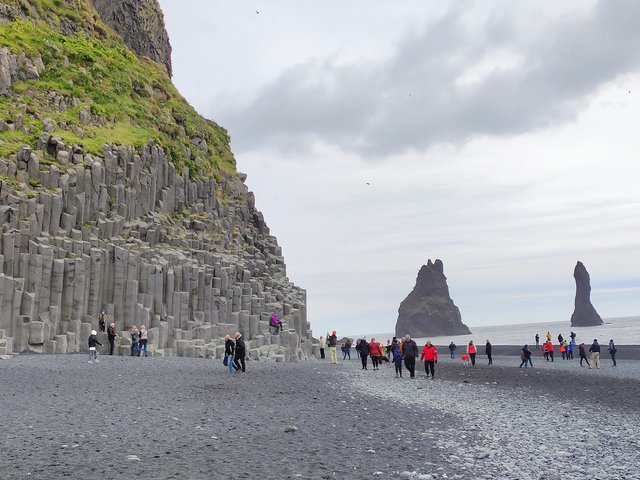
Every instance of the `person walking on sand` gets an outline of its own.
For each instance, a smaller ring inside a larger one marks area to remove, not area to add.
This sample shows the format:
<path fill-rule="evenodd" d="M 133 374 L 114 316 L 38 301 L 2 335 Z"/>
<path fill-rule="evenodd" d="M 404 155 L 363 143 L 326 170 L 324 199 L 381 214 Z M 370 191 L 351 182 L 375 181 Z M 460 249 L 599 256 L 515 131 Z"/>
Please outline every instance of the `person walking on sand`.
<path fill-rule="evenodd" d="M 617 349 L 612 338 L 610 340 L 608 348 L 613 364 L 614 367 L 617 366 L 616 357 Z"/>
<path fill-rule="evenodd" d="M 526 343 L 522 349 L 521 358 L 522 360 L 520 365 L 519 368 L 522 368 L 523 364 L 527 369 L 527 362 L 533 369 L 533 367 L 531 359 L 531 351 L 529 350 L 528 343 L 527 345 Z"/>
<path fill-rule="evenodd" d="M 475 359 L 477 351 L 476 347 L 473 342 L 473 340 L 470 340 L 468 345 L 467 348 L 467 354 L 469 355 L 471 362 L 472 366 L 475 366 Z"/>
<path fill-rule="evenodd" d="M 574 343 L 571 342 L 567 344 L 566 352 L 567 356 L 567 359 L 569 359 L 573 360 L 574 358 L 573 353 L 574 347 Z"/>
<path fill-rule="evenodd" d="M 600 367 L 600 350 L 601 352 L 600 346 L 597 340 L 598 339 L 594 339 L 593 343 L 589 349 L 589 351 L 591 354 L 591 358 L 593 363 L 596 367 L 598 370 Z M 590 364 L 589 369 L 591 369 L 592 368 Z"/>
<path fill-rule="evenodd" d="M 562 359 L 565 359 L 566 355 L 566 350 L 564 342 L 560 342 L 559 347 L 559 349 L 561 353 Z"/>
<path fill-rule="evenodd" d="M 343 360 L 349 359 L 350 360 L 351 359 L 350 354 L 351 349 L 352 345 L 350 339 L 349 341 L 348 337 L 343 346 Z"/>
<path fill-rule="evenodd" d="M 488 365 L 492 365 L 492 346 L 489 340 L 487 338 L 485 348 L 485 354 L 487 355 L 488 359 Z"/>
<path fill-rule="evenodd" d="M 132 325 L 131 330 L 130 328 L 131 342 L 131 352 L 130 356 L 138 356 L 139 334 L 139 332 L 136 325 Z"/>
<path fill-rule="evenodd" d="M 455 359 L 456 346 L 454 342 L 452 340 L 448 348 L 449 348 L 450 356 L 451 359 Z"/>
<path fill-rule="evenodd" d="M 319 342 L 320 352 L 320 359 L 325 359 L 325 351 L 326 343 L 325 338 L 324 336 L 320 336 Z"/>
<path fill-rule="evenodd" d="M 240 332 L 235 332 L 235 345 L 234 362 L 236 370 L 241 370 L 243 374 L 246 372 L 246 366 L 245 362 L 246 352 L 246 348 L 244 338 Z"/>
<path fill-rule="evenodd" d="M 438 353 L 436 347 L 428 339 L 421 353 L 421 358 L 424 362 L 425 370 L 427 379 L 430 375 L 433 380 L 435 374 L 435 365 L 438 359 Z"/>
<path fill-rule="evenodd" d="M 230 335 L 226 335 L 224 338 L 225 344 L 225 357 L 226 365 L 230 374 L 232 374 L 236 371 L 234 363 L 234 357 L 235 345 L 233 340 L 232 340 Z"/>
<path fill-rule="evenodd" d="M 387 339 L 387 344 L 385 348 L 386 352 L 386 355 L 388 360 L 392 360 L 393 348 L 389 339 Z"/>
<path fill-rule="evenodd" d="M 548 360 L 549 362 L 549 352 L 547 342 L 545 342 L 544 344 L 543 342 L 542 349 L 543 356 L 547 362 Z"/>
<path fill-rule="evenodd" d="M 97 364 L 99 361 L 97 358 L 97 350 L 96 345 L 103 345 L 98 341 L 97 336 L 97 332 L 93 329 L 88 339 L 89 353 L 89 359 L 88 363 L 93 363 L 94 360 Z"/>
<path fill-rule="evenodd" d="M 362 369 L 367 370 L 368 368 L 368 358 L 370 351 L 370 346 L 368 342 L 364 339 L 360 339 L 358 347 L 359 347 L 359 352 L 362 365 Z"/>
<path fill-rule="evenodd" d="M 336 331 L 334 330 L 328 339 L 328 345 L 330 350 L 331 358 L 331 363 L 333 364 L 337 364 L 337 354 L 336 350 L 337 344 L 337 338 Z"/>
<path fill-rule="evenodd" d="M 402 350 L 402 354 L 404 358 L 405 365 L 410 374 L 410 378 L 415 378 L 415 361 L 419 354 L 417 345 L 414 340 L 411 339 L 410 335 L 406 335 Z"/>
<path fill-rule="evenodd" d="M 146 329 L 145 325 L 141 325 L 140 331 L 139 334 L 139 356 L 143 357 L 142 356 L 142 352 L 144 351 L 144 357 L 148 356 L 147 350 L 148 342 L 148 332 Z"/>
<path fill-rule="evenodd" d="M 584 343 L 581 343 L 579 347 L 580 365 L 582 368 L 583 364 L 583 360 L 586 362 L 587 366 L 591 367 L 587 357 L 585 349 L 586 347 Z"/>
<path fill-rule="evenodd" d="M 107 329 L 107 333 L 109 344 L 109 355 L 112 356 L 114 351 L 114 346 L 115 338 L 120 335 L 116 333 L 115 327 L 115 323 L 111 323 Z"/>
<path fill-rule="evenodd" d="M 554 363 L 554 348 L 553 344 L 550 340 L 546 342 L 549 357 L 552 363 L 553 361 Z"/>
<path fill-rule="evenodd" d="M 382 356 L 382 351 L 380 343 L 378 342 L 372 337 L 369 343 L 369 354 L 371 358 L 373 366 L 373 370 L 379 370 L 380 359 Z"/>
<path fill-rule="evenodd" d="M 536 333 L 535 338 L 536 345 L 536 349 L 539 349 L 540 347 L 539 341 L 540 339 L 539 334 Z"/>
<path fill-rule="evenodd" d="M 396 346 L 393 351 L 393 363 L 395 367 L 395 374 L 396 378 L 402 378 L 402 366 L 403 358 L 399 348 L 399 346 Z"/>

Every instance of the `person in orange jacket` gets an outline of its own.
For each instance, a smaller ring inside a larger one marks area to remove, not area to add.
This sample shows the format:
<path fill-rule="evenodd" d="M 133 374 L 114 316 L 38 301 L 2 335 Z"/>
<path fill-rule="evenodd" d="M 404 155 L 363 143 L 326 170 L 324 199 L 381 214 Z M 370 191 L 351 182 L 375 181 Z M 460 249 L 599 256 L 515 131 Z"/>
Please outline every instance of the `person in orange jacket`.
<path fill-rule="evenodd" d="M 426 377 L 434 378 L 435 374 L 435 370 L 434 366 L 438 359 L 438 353 L 436 348 L 428 339 L 421 353 L 421 358 L 424 362 L 426 374 Z"/>
<path fill-rule="evenodd" d="M 382 357 L 382 347 L 380 343 L 375 340 L 373 337 L 369 343 L 369 354 L 371 358 L 373 365 L 373 370 L 378 370 L 381 357 Z"/>
<path fill-rule="evenodd" d="M 473 367 L 474 365 L 475 367 L 475 359 L 477 351 L 476 347 L 473 342 L 473 340 L 470 340 L 468 345 L 467 348 L 467 353 L 469 356 Z"/>
<path fill-rule="evenodd" d="M 566 348 L 563 342 L 561 342 L 559 346 L 559 349 L 561 353 L 562 359 L 565 359 L 566 355 Z"/>

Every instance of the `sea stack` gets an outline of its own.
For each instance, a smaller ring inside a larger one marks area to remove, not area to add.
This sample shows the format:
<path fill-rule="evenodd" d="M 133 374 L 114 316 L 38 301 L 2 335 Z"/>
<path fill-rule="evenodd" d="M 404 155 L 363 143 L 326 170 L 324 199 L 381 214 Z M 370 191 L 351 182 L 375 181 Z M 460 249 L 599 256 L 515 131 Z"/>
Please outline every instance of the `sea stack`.
<path fill-rule="evenodd" d="M 595 326 L 604 324 L 600 316 L 592 305 L 590 298 L 591 287 L 590 284 L 590 276 L 582 262 L 578 261 L 574 270 L 574 276 L 576 284 L 575 308 L 571 318 L 571 326 Z"/>
<path fill-rule="evenodd" d="M 401 303 L 399 309 L 399 314 L 395 330 L 396 336 L 402 336 L 407 334 L 416 337 L 471 334 L 469 328 L 462 323 L 460 311 L 453 301 L 450 296 L 446 277 L 443 272 L 443 263 L 439 258 L 434 261 L 428 260 L 427 264 L 422 266 L 418 273 L 416 284 L 412 291 Z"/>

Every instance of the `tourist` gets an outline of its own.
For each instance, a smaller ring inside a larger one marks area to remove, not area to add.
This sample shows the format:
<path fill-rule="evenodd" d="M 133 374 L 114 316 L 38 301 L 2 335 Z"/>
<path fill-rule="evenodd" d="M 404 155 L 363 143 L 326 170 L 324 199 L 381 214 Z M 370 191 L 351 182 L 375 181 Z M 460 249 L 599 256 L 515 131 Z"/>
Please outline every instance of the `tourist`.
<path fill-rule="evenodd" d="M 347 338 L 346 342 L 343 345 L 343 360 L 347 359 L 347 357 L 350 361 L 350 351 L 352 346 L 351 341 Z"/>
<path fill-rule="evenodd" d="M 131 352 L 130 356 L 138 356 L 139 337 L 139 333 L 137 328 L 136 325 L 132 325 L 130 332 L 131 338 Z"/>
<path fill-rule="evenodd" d="M 147 352 L 148 338 L 148 332 L 146 329 L 145 325 L 141 325 L 140 331 L 139 334 L 139 356 L 142 356 L 142 352 L 144 351 L 144 357 L 148 356 Z"/>
<path fill-rule="evenodd" d="M 386 353 L 387 361 L 388 361 L 393 358 L 392 357 L 393 350 L 392 347 L 391 342 L 388 338 L 387 340 L 387 344 L 385 348 L 386 349 Z"/>
<path fill-rule="evenodd" d="M 391 346 L 391 350 L 392 354 L 395 349 L 400 347 L 400 343 L 398 342 L 397 337 L 394 336 L 392 339 Z"/>
<path fill-rule="evenodd" d="M 559 349 L 561 353 L 562 359 L 566 359 L 566 351 L 565 344 L 564 342 L 560 342 L 559 345 Z"/>
<path fill-rule="evenodd" d="M 531 352 L 529 349 L 528 344 L 527 345 L 526 343 L 522 349 L 521 357 L 522 361 L 519 367 L 520 369 L 524 365 L 526 369 L 528 364 L 533 368 L 531 357 Z"/>
<path fill-rule="evenodd" d="M 550 341 L 552 336 L 549 330 L 546 334 L 546 337 L 547 341 Z"/>
<path fill-rule="evenodd" d="M 573 343 L 575 346 L 575 342 L 576 336 L 577 336 L 575 332 L 571 331 L 570 333 L 571 343 Z"/>
<path fill-rule="evenodd" d="M 591 357 L 592 361 L 598 370 L 600 367 L 600 346 L 597 340 L 598 339 L 594 339 L 593 343 L 590 348 L 589 351 L 591 353 Z M 591 369 L 591 365 L 588 367 Z"/>
<path fill-rule="evenodd" d="M 551 362 L 554 362 L 554 348 L 553 344 L 549 339 L 546 344 L 547 344 L 549 359 L 550 357 Z"/>
<path fill-rule="evenodd" d="M 228 368 L 229 373 L 232 374 L 235 372 L 234 357 L 235 344 L 230 335 L 226 335 L 224 339 L 225 343 L 224 342 L 225 348 L 225 358 L 224 360 L 225 364 Z"/>
<path fill-rule="evenodd" d="M 615 346 L 613 338 L 612 340 L 611 338 L 609 344 L 608 348 L 611 358 L 613 362 L 613 366 L 617 366 L 616 358 L 616 354 L 617 350 Z"/>
<path fill-rule="evenodd" d="M 475 359 L 477 351 L 476 347 L 473 342 L 473 340 L 470 340 L 468 345 L 467 348 L 467 354 L 469 355 L 471 362 L 472 366 L 475 366 Z"/>
<path fill-rule="evenodd" d="M 337 338 L 336 331 L 334 330 L 328 339 L 328 345 L 330 350 L 331 358 L 331 363 L 333 364 L 337 364 L 337 353 L 336 349 L 337 345 Z"/>
<path fill-rule="evenodd" d="M 454 342 L 452 340 L 451 343 L 449 345 L 450 357 L 451 359 L 455 359 L 456 346 Z"/>
<path fill-rule="evenodd" d="M 97 352 L 96 345 L 103 345 L 98 341 L 97 336 L 97 332 L 93 329 L 88 339 L 89 353 L 89 359 L 88 363 L 93 363 L 94 359 L 97 364 L 99 361 L 97 358 Z"/>
<path fill-rule="evenodd" d="M 549 356 L 548 342 L 545 342 L 542 347 L 542 352 L 544 357 L 546 361 L 550 361 Z"/>
<path fill-rule="evenodd" d="M 324 336 L 320 336 L 319 342 L 320 352 L 320 359 L 325 359 L 325 351 L 326 343 L 325 338 Z"/>
<path fill-rule="evenodd" d="M 402 378 L 402 366 L 403 358 L 398 345 L 394 348 L 393 353 L 393 362 L 395 366 L 395 374 L 396 378 Z"/>
<path fill-rule="evenodd" d="M 402 354 L 404 359 L 405 365 L 410 374 L 410 378 L 415 378 L 415 361 L 419 354 L 417 345 L 414 340 L 411 339 L 410 335 L 406 335 L 403 343 Z"/>
<path fill-rule="evenodd" d="M 566 353 L 567 351 L 567 359 L 569 359 L 573 360 L 574 359 L 573 352 L 574 348 L 574 344 L 575 343 L 571 342 L 567 344 Z"/>
<path fill-rule="evenodd" d="M 488 359 L 488 365 L 491 365 L 492 363 L 492 346 L 489 340 L 487 338 L 485 348 L 485 354 L 487 355 Z"/>
<path fill-rule="evenodd" d="M 358 346 L 359 350 L 359 353 L 362 364 L 362 369 L 367 370 L 368 357 L 370 352 L 370 346 L 368 342 L 367 342 L 365 338 L 361 339 L 360 339 Z"/>
<path fill-rule="evenodd" d="M 114 348 L 115 337 L 120 336 L 116 333 L 115 328 L 115 323 L 111 323 L 107 329 L 107 333 L 108 339 L 110 345 L 109 350 L 109 355 L 113 356 Z"/>
<path fill-rule="evenodd" d="M 270 318 L 270 329 L 272 329 L 272 334 L 277 335 L 275 334 L 279 334 L 282 331 L 283 325 L 276 312 L 273 312 Z"/>
<path fill-rule="evenodd" d="M 581 343 L 579 347 L 580 363 L 581 368 L 583 365 L 583 360 L 588 364 L 586 365 L 590 367 L 590 364 L 587 358 L 585 348 L 585 344 Z"/>
<path fill-rule="evenodd" d="M 246 369 L 245 360 L 246 352 L 246 348 L 244 338 L 240 332 L 235 332 L 235 343 L 234 364 L 236 370 L 241 370 L 244 375 Z"/>
<path fill-rule="evenodd" d="M 369 343 L 369 354 L 371 358 L 373 366 L 373 370 L 378 370 L 379 368 L 380 360 L 382 355 L 382 351 L 381 344 L 372 337 Z"/>
<path fill-rule="evenodd" d="M 564 341 L 564 338 L 561 333 L 560 335 L 559 333 L 558 338 L 558 342 L 561 343 Z"/>
<path fill-rule="evenodd" d="M 431 375 L 432 380 L 435 375 L 435 368 L 434 366 L 437 361 L 438 357 L 438 353 L 436 348 L 428 339 L 421 353 L 421 359 L 424 361 L 426 377 L 428 377 Z"/>
<path fill-rule="evenodd" d="M 101 312 L 98 317 L 99 325 L 99 331 L 101 332 L 105 332 L 106 323 L 107 317 L 105 308 L 102 308 Z"/>
<path fill-rule="evenodd" d="M 539 349 L 540 347 L 539 341 L 540 339 L 539 334 L 536 333 L 535 338 L 536 345 L 536 349 Z"/>

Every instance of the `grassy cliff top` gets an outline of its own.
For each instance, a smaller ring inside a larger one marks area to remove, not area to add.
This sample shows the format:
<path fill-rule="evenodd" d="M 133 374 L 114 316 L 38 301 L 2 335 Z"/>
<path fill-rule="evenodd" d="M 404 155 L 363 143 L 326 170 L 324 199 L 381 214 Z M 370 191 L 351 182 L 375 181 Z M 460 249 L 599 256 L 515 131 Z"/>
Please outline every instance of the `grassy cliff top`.
<path fill-rule="evenodd" d="M 41 56 L 45 69 L 37 80 L 20 80 L 13 83 L 10 94 L 0 97 L 0 120 L 13 123 L 16 115 L 22 114 L 22 127 L 11 132 L 0 132 L 0 155 L 5 157 L 17 152 L 22 144 L 35 145 L 47 122 L 53 136 L 58 136 L 68 145 L 78 144 L 85 153 L 101 155 L 105 143 L 139 147 L 153 140 L 167 151 L 177 168 L 188 167 L 193 175 L 207 176 L 235 171 L 235 162 L 229 146 L 229 137 L 224 129 L 199 115 L 177 91 L 163 67 L 147 58 L 139 58 L 125 46 L 120 37 L 101 22 L 89 0 L 3 0 L 5 4 L 13 6 L 21 14 L 18 18 L 0 26 L 0 48 L 6 47 L 14 54 L 22 53 L 31 58 Z M 61 108 L 53 102 L 56 96 L 71 99 Z M 205 144 L 196 139 L 206 139 Z M 194 141 L 201 146 L 196 148 Z"/>

